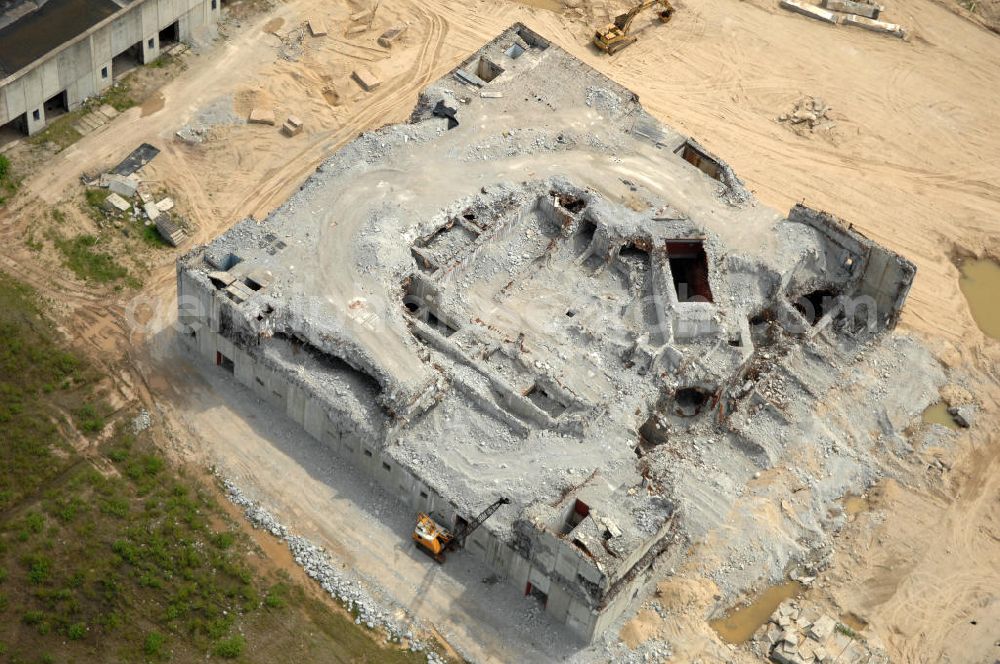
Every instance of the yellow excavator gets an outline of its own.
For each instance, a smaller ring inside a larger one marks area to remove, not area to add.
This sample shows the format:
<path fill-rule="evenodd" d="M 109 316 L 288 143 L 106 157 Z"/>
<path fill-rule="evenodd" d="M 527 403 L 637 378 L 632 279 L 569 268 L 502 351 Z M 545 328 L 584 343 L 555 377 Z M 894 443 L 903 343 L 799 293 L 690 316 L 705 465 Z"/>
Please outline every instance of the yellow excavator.
<path fill-rule="evenodd" d="M 509 498 L 500 498 L 485 509 L 470 523 L 459 519 L 459 524 L 453 533 L 442 526 L 432 517 L 425 513 L 419 513 L 416 525 L 412 534 L 412 538 L 416 546 L 431 556 L 440 564 L 444 562 L 446 552 L 451 551 L 464 546 L 465 539 L 477 529 L 502 506 L 510 503 Z"/>
<path fill-rule="evenodd" d="M 627 12 L 616 17 L 614 22 L 595 32 L 593 42 L 600 50 L 613 54 L 637 41 L 637 37 L 630 33 L 632 24 L 637 15 L 645 10 L 658 5 L 663 8 L 658 11 L 658 20 L 663 23 L 669 22 L 675 10 L 668 0 L 644 0 Z"/>

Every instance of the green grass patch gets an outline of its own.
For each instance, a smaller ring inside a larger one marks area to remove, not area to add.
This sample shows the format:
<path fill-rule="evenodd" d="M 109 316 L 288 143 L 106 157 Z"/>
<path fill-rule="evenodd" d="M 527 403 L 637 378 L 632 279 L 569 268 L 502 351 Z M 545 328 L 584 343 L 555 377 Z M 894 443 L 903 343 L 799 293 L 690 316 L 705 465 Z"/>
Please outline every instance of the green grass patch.
<path fill-rule="evenodd" d="M 123 280 L 129 287 L 137 287 L 141 283 L 130 275 L 128 269 L 117 262 L 115 258 L 110 254 L 100 250 L 101 241 L 99 237 L 87 234 L 67 239 L 57 235 L 53 235 L 53 242 L 63 256 L 65 266 L 72 270 L 77 277 L 83 280 L 99 283 L 109 283 Z"/>
<path fill-rule="evenodd" d="M 17 190 L 19 183 L 14 174 L 12 164 L 7 156 L 0 154 L 0 206 L 4 206 Z"/>
<path fill-rule="evenodd" d="M 0 491 L 0 641 L 5 649 L 1 662 L 74 661 L 185 662 L 209 659 L 251 662 L 304 661 L 416 664 L 426 657 L 376 643 L 343 612 L 334 612 L 278 573 L 261 571 L 247 536 L 221 524 L 225 514 L 211 490 L 167 463 L 147 433 L 137 435 L 121 422 L 109 421 L 110 408 L 92 395 L 97 376 L 83 361 L 63 349 L 54 328 L 45 319 L 37 293 L 0 273 Z M 101 460 L 94 463 L 64 442 L 70 421 L 85 429 L 89 420 L 93 430 L 110 428 L 110 438 L 100 444 Z"/>

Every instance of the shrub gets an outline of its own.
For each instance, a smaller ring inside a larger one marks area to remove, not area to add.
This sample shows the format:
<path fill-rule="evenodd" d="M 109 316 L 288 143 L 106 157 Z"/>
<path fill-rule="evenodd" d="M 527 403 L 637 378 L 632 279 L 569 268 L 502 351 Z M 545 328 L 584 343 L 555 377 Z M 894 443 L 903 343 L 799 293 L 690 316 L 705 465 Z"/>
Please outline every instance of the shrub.
<path fill-rule="evenodd" d="M 85 623 L 74 623 L 69 626 L 67 630 L 67 635 L 69 639 L 75 641 L 83 639 L 85 637 L 87 629 Z"/>
<path fill-rule="evenodd" d="M 164 636 L 155 631 L 148 634 L 145 640 L 144 647 L 144 651 L 147 656 L 154 657 L 160 657 L 166 640 Z"/>
<path fill-rule="evenodd" d="M 245 647 L 245 639 L 240 635 L 235 635 L 217 643 L 213 651 L 216 656 L 228 659 L 235 659 L 241 655 Z"/>

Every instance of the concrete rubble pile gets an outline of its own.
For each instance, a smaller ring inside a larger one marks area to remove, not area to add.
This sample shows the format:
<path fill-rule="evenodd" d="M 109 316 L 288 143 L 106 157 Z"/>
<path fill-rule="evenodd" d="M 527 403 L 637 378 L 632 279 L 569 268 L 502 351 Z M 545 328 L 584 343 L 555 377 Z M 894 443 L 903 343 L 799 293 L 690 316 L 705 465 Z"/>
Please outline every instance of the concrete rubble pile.
<path fill-rule="evenodd" d="M 889 659 L 881 648 L 872 646 L 853 630 L 823 612 L 818 606 L 805 601 L 785 600 L 777 609 L 754 641 L 755 646 L 766 653 L 770 660 L 778 664 L 888 664 Z"/>
<path fill-rule="evenodd" d="M 847 492 L 861 493 L 884 472 L 884 454 L 909 454 L 904 431 L 921 409 L 936 399 L 944 374 L 918 343 L 892 333 L 916 270 L 907 260 L 868 239 L 834 216 L 800 205 L 783 214 L 759 204 L 724 160 L 646 113 L 634 94 L 517 23 L 423 91 L 409 121 L 363 134 L 324 162 L 292 197 L 263 221 L 247 219 L 211 243 L 192 249 L 177 264 L 180 335 L 199 357 L 284 412 L 325 446 L 344 473 L 362 473 L 398 500 L 399 511 L 428 512 L 448 528 L 460 527 L 501 496 L 512 500 L 467 539 L 464 552 L 526 596 L 525 602 L 590 643 L 632 609 L 656 567 L 684 560 L 689 543 L 737 518 L 749 525 L 727 530 L 728 553 L 712 571 L 722 595 L 729 598 L 823 549 L 834 523 L 828 508 Z M 788 518 L 766 532 L 753 526 L 755 501 L 782 505 Z M 754 483 L 762 472 L 790 469 L 778 482 Z"/>
<path fill-rule="evenodd" d="M 228 499 L 236 505 L 243 508 L 245 516 L 252 526 L 286 542 L 296 563 L 332 597 L 344 605 L 347 610 L 356 613 L 355 623 L 371 629 L 385 629 L 390 642 L 405 643 L 412 652 L 426 652 L 427 661 L 432 664 L 443 661 L 433 650 L 428 650 L 428 645 L 415 636 L 411 628 L 397 621 L 390 612 L 379 608 L 377 602 L 367 593 L 359 582 L 351 579 L 336 570 L 325 550 L 300 536 L 292 534 L 269 511 L 247 496 L 232 480 L 224 479 L 223 483 Z"/>
<path fill-rule="evenodd" d="M 155 196 L 148 186 L 135 173 L 125 176 L 114 173 L 103 173 L 94 180 L 86 182 L 87 186 L 106 189 L 110 192 L 104 200 L 104 208 L 110 215 L 124 215 L 136 220 L 142 220 L 146 226 L 155 226 L 162 239 L 176 248 L 186 240 L 186 234 L 181 224 L 170 212 L 175 206 L 174 200 L 168 196 L 155 200 Z"/>

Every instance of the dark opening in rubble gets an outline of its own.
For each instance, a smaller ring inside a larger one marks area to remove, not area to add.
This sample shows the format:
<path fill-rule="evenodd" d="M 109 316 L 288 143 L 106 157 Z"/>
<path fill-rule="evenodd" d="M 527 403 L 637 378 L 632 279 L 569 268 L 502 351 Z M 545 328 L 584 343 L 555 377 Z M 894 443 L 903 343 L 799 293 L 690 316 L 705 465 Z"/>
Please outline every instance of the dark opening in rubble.
<path fill-rule="evenodd" d="M 657 413 L 653 413 L 649 417 L 639 428 L 640 444 L 651 446 L 660 445 L 668 442 L 669 438 L 667 429 L 664 422 L 661 421 L 660 417 Z"/>
<path fill-rule="evenodd" d="M 667 240 L 666 249 L 675 289 L 679 302 L 713 302 L 713 297 L 709 281 L 707 256 L 702 240 Z"/>
<path fill-rule="evenodd" d="M 568 534 L 589 515 L 589 506 L 579 499 L 575 499 L 573 506 L 567 516 L 560 534 L 564 535 Z"/>
<path fill-rule="evenodd" d="M 675 152 L 685 160 L 709 176 L 717 180 L 722 181 L 722 170 L 720 164 L 689 142 L 685 141 Z"/>
<path fill-rule="evenodd" d="M 569 194 L 557 194 L 557 199 L 559 206 L 575 214 L 581 212 L 587 205 L 586 201 Z"/>
<path fill-rule="evenodd" d="M 580 224 L 577 232 L 574 238 L 574 248 L 577 255 L 581 254 L 589 248 L 593 241 L 597 228 L 596 224 L 590 220 L 584 219 Z"/>
<path fill-rule="evenodd" d="M 449 337 L 457 331 L 457 328 L 453 327 L 445 321 L 437 316 L 427 308 L 425 321 L 429 327 L 446 337 Z"/>
<path fill-rule="evenodd" d="M 482 80 L 487 83 L 491 82 L 504 72 L 503 68 L 484 57 L 480 57 L 475 70 L 476 75 Z"/>
<path fill-rule="evenodd" d="M 249 288 L 254 291 L 259 291 L 263 288 L 262 284 L 247 276 L 244 280 L 244 284 Z"/>
<path fill-rule="evenodd" d="M 816 325 L 826 312 L 833 308 L 837 295 L 834 291 L 827 289 L 818 289 L 799 297 L 792 304 L 795 309 L 803 316 L 810 325 Z"/>
<path fill-rule="evenodd" d="M 524 394 L 533 404 L 553 417 L 559 417 L 567 410 L 567 406 L 559 400 L 551 395 L 542 387 L 536 383 Z"/>
<path fill-rule="evenodd" d="M 684 417 L 692 417 L 700 413 L 710 398 L 711 394 L 703 389 L 695 387 L 680 388 L 675 392 L 674 401 L 674 410 L 677 415 Z"/>
<path fill-rule="evenodd" d="M 549 47 L 550 43 L 539 35 L 528 28 L 522 27 L 517 30 L 517 35 L 530 47 L 540 50 L 544 50 Z"/>
<path fill-rule="evenodd" d="M 528 582 L 526 586 L 525 595 L 533 598 L 539 602 L 544 608 L 547 604 L 547 594 L 534 587 L 532 583 Z"/>
<path fill-rule="evenodd" d="M 216 365 L 221 367 L 224 370 L 234 375 L 235 369 L 234 360 L 217 351 L 216 356 Z"/>

